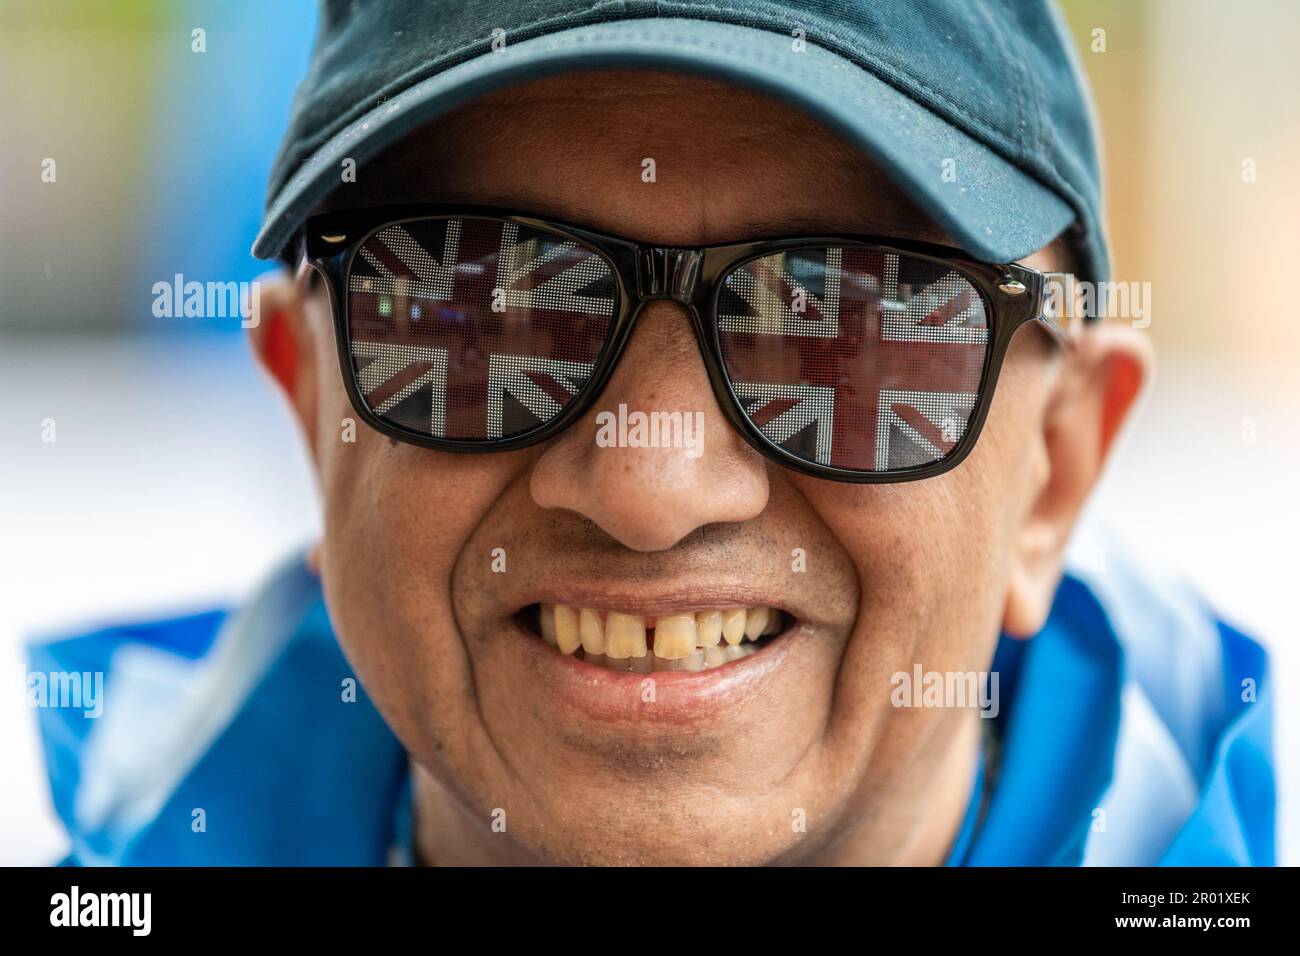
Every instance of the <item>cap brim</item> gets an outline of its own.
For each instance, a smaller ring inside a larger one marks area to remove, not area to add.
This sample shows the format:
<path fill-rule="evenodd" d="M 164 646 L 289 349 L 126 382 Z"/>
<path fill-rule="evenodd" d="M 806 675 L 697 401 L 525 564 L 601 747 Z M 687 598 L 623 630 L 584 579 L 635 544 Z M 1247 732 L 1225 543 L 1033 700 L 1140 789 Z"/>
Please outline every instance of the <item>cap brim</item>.
<path fill-rule="evenodd" d="M 1066 200 L 991 149 L 875 75 L 844 58 L 808 42 L 802 52 L 794 52 L 792 36 L 735 24 L 691 19 L 624 20 L 569 29 L 515 43 L 448 68 L 396 94 L 331 137 L 302 163 L 274 196 L 252 250 L 259 259 L 279 256 L 313 209 L 339 187 L 343 160 L 350 158 L 360 166 L 415 129 L 465 103 L 494 90 L 553 74 L 601 68 L 653 68 L 707 76 L 764 92 L 799 107 L 841 134 L 890 178 L 966 252 L 989 262 L 1012 262 L 1049 244 L 1076 218 Z"/>

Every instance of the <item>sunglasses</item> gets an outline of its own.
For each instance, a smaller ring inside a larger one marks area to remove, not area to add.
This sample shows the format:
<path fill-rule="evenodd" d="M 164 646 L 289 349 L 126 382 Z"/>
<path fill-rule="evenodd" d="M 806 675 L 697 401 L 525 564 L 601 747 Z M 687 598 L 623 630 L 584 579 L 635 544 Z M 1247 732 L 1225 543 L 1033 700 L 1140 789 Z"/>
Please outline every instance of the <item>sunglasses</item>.
<path fill-rule="evenodd" d="M 478 207 L 408 206 L 322 215 L 308 220 L 302 236 L 302 274 L 313 268 L 328 286 L 343 377 L 352 405 L 367 424 L 398 441 L 454 453 L 516 450 L 547 440 L 578 420 L 595 402 L 619 361 L 644 303 L 660 298 L 680 303 L 688 312 L 717 402 L 728 419 L 755 449 L 785 467 L 820 478 L 859 483 L 910 481 L 940 474 L 961 463 L 978 438 L 1007 349 L 1017 328 L 1035 322 L 1068 346 L 1079 332 L 1071 310 L 1055 307 L 1048 288 L 1073 276 L 981 262 L 951 248 L 878 237 L 816 236 L 679 248 L 648 245 L 546 219 Z"/>

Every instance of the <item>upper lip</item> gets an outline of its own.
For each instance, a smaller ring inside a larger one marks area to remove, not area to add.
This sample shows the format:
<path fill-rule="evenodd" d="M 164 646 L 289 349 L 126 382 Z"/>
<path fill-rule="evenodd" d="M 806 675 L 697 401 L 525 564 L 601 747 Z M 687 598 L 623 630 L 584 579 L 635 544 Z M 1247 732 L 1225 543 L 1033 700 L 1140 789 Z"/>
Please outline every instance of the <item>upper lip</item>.
<path fill-rule="evenodd" d="M 636 587 L 614 583 L 598 585 L 590 581 L 582 582 L 551 581 L 522 593 L 515 603 L 515 613 L 538 603 L 559 604 L 573 607 L 659 617 L 682 613 L 745 607 L 766 607 L 775 608 L 805 622 L 810 620 L 809 614 L 792 595 L 777 593 L 769 586 L 737 582 L 725 583 L 664 585 Z"/>

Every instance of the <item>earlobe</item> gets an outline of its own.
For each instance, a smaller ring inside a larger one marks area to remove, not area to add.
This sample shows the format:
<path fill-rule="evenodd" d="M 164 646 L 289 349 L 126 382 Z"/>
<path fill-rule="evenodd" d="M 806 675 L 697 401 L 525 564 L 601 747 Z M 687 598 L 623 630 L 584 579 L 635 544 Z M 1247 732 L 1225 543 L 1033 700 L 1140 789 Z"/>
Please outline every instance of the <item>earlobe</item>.
<path fill-rule="evenodd" d="M 1147 338 L 1131 328 L 1101 326 L 1089 330 L 1066 359 L 1045 407 L 1034 478 L 1030 485 L 1032 497 L 1021 524 L 1012 557 L 1003 630 L 1011 636 L 1030 637 L 1044 626 L 1059 582 L 1066 545 L 1087 497 L 1098 481 L 1117 434 L 1128 417 L 1154 363 Z"/>
<path fill-rule="evenodd" d="M 259 350 L 264 366 L 287 396 L 293 396 L 296 391 L 299 367 L 298 346 L 283 309 L 279 309 L 267 316 L 261 346 Z"/>

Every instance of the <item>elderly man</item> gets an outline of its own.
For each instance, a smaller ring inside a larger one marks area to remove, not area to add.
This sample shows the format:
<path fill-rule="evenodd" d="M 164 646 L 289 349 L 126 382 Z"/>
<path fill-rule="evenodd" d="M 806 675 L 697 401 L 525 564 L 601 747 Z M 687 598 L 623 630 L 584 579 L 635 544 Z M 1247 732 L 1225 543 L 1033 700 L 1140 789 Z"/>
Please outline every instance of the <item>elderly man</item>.
<path fill-rule="evenodd" d="M 286 263 L 285 281 L 265 293 L 252 345 L 299 419 L 323 491 L 324 537 L 241 610 L 55 644 L 47 655 L 93 647 L 105 660 L 130 644 L 182 690 L 147 759 L 96 762 L 88 756 L 131 749 L 121 722 L 54 751 L 59 803 L 80 862 L 890 864 L 1269 863 L 1273 855 L 1267 664 L 1260 649 L 1186 595 L 1157 589 L 1115 552 L 1090 573 L 1062 572 L 1067 541 L 1151 365 L 1144 338 L 1053 293 L 1107 278 L 1098 168 L 1085 92 L 1061 23 L 1046 6 L 982 3 L 470 4 L 325 2 L 317 47 L 275 170 L 257 254 Z M 110 667 L 105 706 L 132 685 Z"/>

